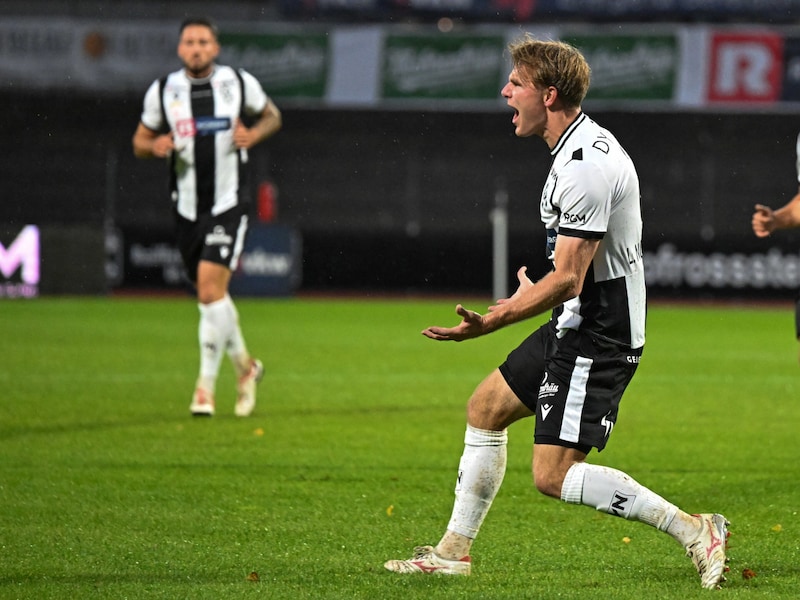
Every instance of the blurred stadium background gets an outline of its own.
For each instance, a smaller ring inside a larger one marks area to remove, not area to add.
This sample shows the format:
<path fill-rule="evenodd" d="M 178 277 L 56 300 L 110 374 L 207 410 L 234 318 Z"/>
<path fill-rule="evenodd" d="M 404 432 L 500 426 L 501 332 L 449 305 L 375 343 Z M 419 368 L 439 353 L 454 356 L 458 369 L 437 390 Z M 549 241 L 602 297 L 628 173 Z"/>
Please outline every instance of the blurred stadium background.
<path fill-rule="evenodd" d="M 754 202 L 780 206 L 796 193 L 795 143 L 800 126 L 800 0 L 618 0 L 411 0 L 147 1 L 4 1 L 0 6 L 0 95 L 3 195 L 0 204 L 0 298 L 66 293 L 105 294 L 131 290 L 182 289 L 177 255 L 172 245 L 164 165 L 133 159 L 130 144 L 145 90 L 152 80 L 179 66 L 175 51 L 179 22 L 188 15 L 209 15 L 219 23 L 224 51 L 219 60 L 254 72 L 284 112 L 284 130 L 252 153 L 253 177 L 249 184 L 258 228 L 236 281 L 242 294 L 289 295 L 296 292 L 487 293 L 493 291 L 493 210 L 505 209 L 508 217 L 507 278 L 511 287 L 516 267 L 526 263 L 534 273 L 544 268 L 544 235 L 537 218 L 537 200 L 550 159 L 541 141 L 516 140 L 500 91 L 509 71 L 504 45 L 522 32 L 570 41 L 583 49 L 594 71 L 593 87 L 584 111 L 617 134 L 636 162 L 642 182 L 645 225 L 644 249 L 651 295 L 665 297 L 787 299 L 800 287 L 800 235 L 788 231 L 767 241 L 754 239 L 749 226 Z"/>

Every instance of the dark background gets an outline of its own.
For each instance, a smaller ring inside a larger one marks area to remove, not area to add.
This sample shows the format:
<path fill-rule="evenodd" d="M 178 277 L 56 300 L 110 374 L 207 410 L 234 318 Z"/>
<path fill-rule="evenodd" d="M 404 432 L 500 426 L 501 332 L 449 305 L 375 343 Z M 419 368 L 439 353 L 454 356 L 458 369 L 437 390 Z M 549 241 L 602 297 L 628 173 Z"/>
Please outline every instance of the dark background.
<path fill-rule="evenodd" d="M 347 288 L 446 291 L 491 289 L 491 227 L 489 216 L 498 189 L 507 189 L 511 239 L 510 270 L 522 264 L 544 270 L 542 230 L 538 220 L 538 198 L 551 157 L 540 139 L 516 139 L 508 112 L 474 113 L 346 111 L 284 109 L 284 130 L 251 153 L 252 173 L 250 192 L 255 199 L 258 182 L 273 181 L 278 190 L 278 221 L 299 229 L 303 239 L 303 289 L 316 290 Z M 646 113 L 586 112 L 617 135 L 636 163 L 641 178 L 645 224 L 644 250 L 654 250 L 664 240 L 697 251 L 764 251 L 765 241 L 755 239 L 750 230 L 750 217 L 755 201 L 780 206 L 796 193 L 795 143 L 800 117 L 780 114 Z M 103 224 L 110 220 L 124 230 L 170 231 L 170 205 L 166 193 L 166 168 L 163 162 L 135 160 L 129 142 L 139 119 L 141 99 L 0 93 L 0 136 L 6 149 L 0 167 L 5 199 L 0 204 L 0 223 Z M 796 251 L 794 234 L 784 231 L 777 242 L 788 251 Z"/>
<path fill-rule="evenodd" d="M 527 264 L 533 277 L 545 270 L 543 231 L 538 219 L 538 198 L 551 159 L 542 140 L 515 138 L 509 112 L 443 112 L 437 109 L 401 111 L 311 109 L 283 106 L 284 130 L 251 152 L 252 176 L 248 191 L 255 201 L 259 182 L 272 181 L 278 189 L 278 223 L 294 227 L 302 237 L 302 291 L 489 292 L 492 288 L 490 213 L 499 190 L 507 192 L 510 223 L 509 282 L 519 265 Z M 795 110 L 755 107 L 749 112 L 721 110 L 631 112 L 626 106 L 596 110 L 588 103 L 585 112 L 615 133 L 633 158 L 640 174 L 645 225 L 644 251 L 654 252 L 666 242 L 683 252 L 762 253 L 771 248 L 797 255 L 800 233 L 787 231 L 765 241 L 754 238 L 749 224 L 755 202 L 781 206 L 796 193 L 795 142 L 800 122 Z M 8 83 L 0 88 L 0 177 L 3 183 L 0 219 L 10 230 L 30 222 L 54 228 L 113 227 L 141 239 L 170 239 L 171 219 L 164 162 L 136 160 L 129 141 L 138 122 L 144 92 L 123 96 L 25 91 Z M 666 23 L 679 22 L 791 24 L 800 17 L 800 0 L 766 0 L 752 5 L 732 0 L 712 0 L 703 11 L 686 9 L 692 2 L 640 2 L 475 0 L 471 14 L 431 8 L 447 4 L 382 0 L 329 3 L 300 0 L 193 2 L 151 0 L 106 2 L 83 0 L 3 1 L 0 15 L 179 21 L 189 14 L 207 14 L 217 19 L 260 22 L 434 23 L 443 16 L 470 23 L 528 19 L 536 24 L 561 21 Z M 746 293 L 785 297 L 788 290 L 765 289 Z M 653 290 L 667 295 L 692 293 L 681 290 Z"/>

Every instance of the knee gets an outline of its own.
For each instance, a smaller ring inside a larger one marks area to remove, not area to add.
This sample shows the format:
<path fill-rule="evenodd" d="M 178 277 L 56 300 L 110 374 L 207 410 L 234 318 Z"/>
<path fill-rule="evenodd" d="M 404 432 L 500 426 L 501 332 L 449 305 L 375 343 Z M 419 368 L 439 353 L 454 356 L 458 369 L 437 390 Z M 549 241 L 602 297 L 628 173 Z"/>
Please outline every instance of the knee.
<path fill-rule="evenodd" d="M 469 424 L 480 429 L 499 431 L 505 429 L 517 420 L 527 417 L 532 414 L 519 400 L 496 368 L 475 390 L 469 400 L 467 407 L 467 419 Z"/>
<path fill-rule="evenodd" d="M 539 492 L 543 494 L 557 499 L 561 499 L 561 491 L 564 478 L 558 472 L 548 469 L 534 469 L 533 474 L 533 481 L 534 485 Z"/>
<path fill-rule="evenodd" d="M 208 305 L 213 303 L 221 299 L 221 296 L 215 291 L 205 288 L 202 289 L 198 288 L 197 293 L 197 299 L 200 304 Z"/>
<path fill-rule="evenodd" d="M 488 430 L 497 429 L 496 424 L 496 419 L 492 405 L 485 397 L 479 394 L 473 394 L 470 398 L 467 407 L 467 422 L 472 426 Z"/>
<path fill-rule="evenodd" d="M 199 303 L 204 304 L 211 304 L 224 298 L 228 290 L 214 281 L 204 281 L 202 282 L 198 282 L 197 289 L 197 298 Z"/>

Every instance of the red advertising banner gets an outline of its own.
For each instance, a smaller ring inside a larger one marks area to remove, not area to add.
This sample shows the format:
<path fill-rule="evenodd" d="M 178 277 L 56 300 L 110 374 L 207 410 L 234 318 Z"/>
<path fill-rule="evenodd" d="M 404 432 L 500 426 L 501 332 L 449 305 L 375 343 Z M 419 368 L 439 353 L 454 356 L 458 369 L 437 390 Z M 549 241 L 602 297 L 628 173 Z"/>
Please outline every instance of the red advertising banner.
<path fill-rule="evenodd" d="M 781 92 L 783 68 L 783 37 L 775 33 L 729 32 L 713 33 L 710 46 L 710 68 L 708 84 L 708 102 L 721 102 L 771 103 L 779 100 Z"/>

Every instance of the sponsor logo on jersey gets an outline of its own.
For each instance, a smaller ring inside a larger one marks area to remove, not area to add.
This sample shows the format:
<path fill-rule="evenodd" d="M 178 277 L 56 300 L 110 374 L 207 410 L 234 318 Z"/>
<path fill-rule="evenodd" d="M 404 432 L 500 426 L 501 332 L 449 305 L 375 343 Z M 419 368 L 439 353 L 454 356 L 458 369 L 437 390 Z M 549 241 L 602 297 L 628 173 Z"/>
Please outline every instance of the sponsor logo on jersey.
<path fill-rule="evenodd" d="M 181 119 L 176 121 L 175 126 L 175 131 L 178 137 L 194 137 L 196 134 L 196 128 L 194 119 Z"/>
<path fill-rule="evenodd" d="M 195 119 L 181 119 L 176 122 L 175 128 L 176 132 L 179 137 L 191 137 L 209 135 L 213 134 L 231 129 L 231 119 L 228 117 L 199 117 Z"/>
<path fill-rule="evenodd" d="M 570 223 L 586 223 L 586 216 L 581 214 L 577 214 L 564 212 L 560 216 L 560 221 Z"/>
<path fill-rule="evenodd" d="M 201 135 L 199 136 L 214 134 L 221 131 L 225 131 L 231 129 L 231 121 L 230 117 L 199 117 L 195 119 L 196 135 Z"/>

